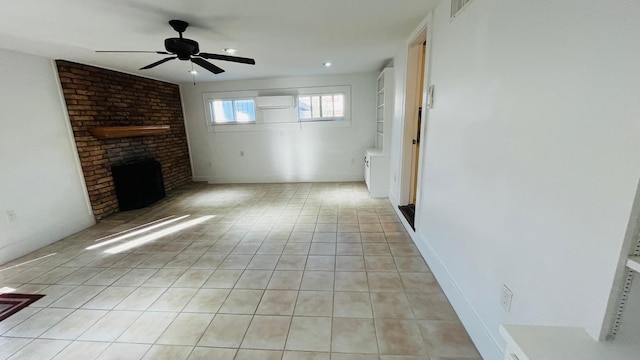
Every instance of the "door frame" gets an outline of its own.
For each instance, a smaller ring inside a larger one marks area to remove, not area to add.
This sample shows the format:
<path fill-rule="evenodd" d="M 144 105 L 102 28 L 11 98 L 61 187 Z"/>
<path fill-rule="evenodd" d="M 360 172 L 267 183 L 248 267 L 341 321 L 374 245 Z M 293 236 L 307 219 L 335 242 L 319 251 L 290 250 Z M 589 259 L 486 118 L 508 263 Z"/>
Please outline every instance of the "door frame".
<path fill-rule="evenodd" d="M 417 145 L 419 153 L 416 189 L 416 205 L 420 202 L 422 186 L 422 170 L 425 157 L 426 131 L 428 119 L 428 112 L 426 107 L 427 93 L 430 82 L 431 34 L 430 27 L 432 15 L 430 14 L 411 36 L 407 46 L 407 64 L 405 76 L 405 88 L 401 150 L 400 186 L 399 205 L 406 205 L 412 203 L 412 168 L 413 146 L 412 141 L 419 129 L 421 142 Z M 423 45 L 426 40 L 426 54 L 424 58 L 424 81 L 422 85 L 423 92 L 419 95 L 420 85 L 418 78 L 421 71 L 420 66 L 422 62 Z M 420 207 L 416 206 L 414 223 L 415 229 L 419 228 L 419 218 Z M 416 128 L 418 112 L 418 107 L 422 107 L 421 129 Z"/>
<path fill-rule="evenodd" d="M 421 47 L 416 44 L 412 45 L 412 52 L 415 48 L 416 64 L 416 70 L 418 73 L 414 78 L 422 81 L 416 81 L 415 95 L 413 97 L 415 101 L 412 111 L 411 118 L 406 119 L 414 119 L 408 127 L 412 128 L 411 143 L 413 145 L 415 140 L 415 148 L 411 146 L 411 170 L 409 192 L 409 204 L 415 205 L 417 200 L 419 165 L 421 150 L 420 145 L 421 135 L 422 113 L 424 110 L 424 86 L 426 82 L 424 68 L 426 53 L 426 39 Z M 414 107 L 420 104 L 417 109 Z"/>

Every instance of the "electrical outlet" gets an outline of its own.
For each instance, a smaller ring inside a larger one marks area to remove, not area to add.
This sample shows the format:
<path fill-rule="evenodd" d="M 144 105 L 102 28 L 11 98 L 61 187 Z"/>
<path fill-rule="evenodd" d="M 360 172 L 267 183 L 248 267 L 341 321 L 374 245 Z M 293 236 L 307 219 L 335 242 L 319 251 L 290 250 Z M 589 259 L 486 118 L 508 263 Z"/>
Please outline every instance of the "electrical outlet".
<path fill-rule="evenodd" d="M 16 220 L 16 215 L 14 211 L 12 210 L 8 210 L 10 211 L 6 211 L 5 215 L 8 222 L 15 222 Z"/>
<path fill-rule="evenodd" d="M 510 312 L 512 302 L 513 294 L 511 290 L 505 285 L 503 283 L 501 294 L 500 306 L 507 312 Z"/>

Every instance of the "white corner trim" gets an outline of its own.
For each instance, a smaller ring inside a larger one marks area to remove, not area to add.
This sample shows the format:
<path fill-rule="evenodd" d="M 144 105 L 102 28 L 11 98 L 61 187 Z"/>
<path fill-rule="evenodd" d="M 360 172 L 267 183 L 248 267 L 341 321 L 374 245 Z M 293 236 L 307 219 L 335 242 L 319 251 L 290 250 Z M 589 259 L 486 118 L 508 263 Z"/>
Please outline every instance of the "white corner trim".
<path fill-rule="evenodd" d="M 465 296 L 445 266 L 424 237 L 413 230 L 396 205 L 394 209 L 414 243 L 422 255 L 445 294 L 473 341 L 484 360 L 504 360 L 505 349 L 500 346 L 498 340 L 493 337 L 471 304 Z"/>
<path fill-rule="evenodd" d="M 88 192 L 81 161 L 80 162 L 79 154 L 68 111 L 60 78 L 58 71 L 56 60 L 50 60 L 54 80 L 57 86 L 59 99 L 62 110 L 62 114 L 65 120 L 65 125 L 67 133 L 68 142 L 72 150 L 75 165 L 78 178 L 82 187 L 83 195 L 87 212 L 93 221 L 86 226 L 87 227 L 93 226 L 96 223 L 90 198 Z"/>
<path fill-rule="evenodd" d="M 185 106 L 185 101 L 184 94 L 182 86 L 178 85 L 179 95 L 180 93 L 181 108 L 183 119 L 183 123 L 185 131 L 185 136 L 187 144 L 188 156 L 189 156 L 190 166 L 192 177 L 192 181 L 199 181 L 194 179 L 197 177 L 193 174 L 195 173 L 194 162 L 192 152 L 192 146 L 190 136 L 189 125 L 187 119 L 187 114 Z M 205 179 L 200 181 L 206 181 Z"/>

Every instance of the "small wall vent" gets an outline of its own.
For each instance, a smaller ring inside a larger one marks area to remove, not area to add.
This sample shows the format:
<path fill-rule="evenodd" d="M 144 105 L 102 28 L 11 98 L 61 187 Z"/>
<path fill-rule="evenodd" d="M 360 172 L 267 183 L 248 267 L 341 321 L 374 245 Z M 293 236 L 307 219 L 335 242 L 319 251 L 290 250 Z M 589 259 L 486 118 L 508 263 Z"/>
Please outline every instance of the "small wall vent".
<path fill-rule="evenodd" d="M 457 16 L 470 4 L 472 0 L 451 0 L 451 20 L 452 20 Z"/>

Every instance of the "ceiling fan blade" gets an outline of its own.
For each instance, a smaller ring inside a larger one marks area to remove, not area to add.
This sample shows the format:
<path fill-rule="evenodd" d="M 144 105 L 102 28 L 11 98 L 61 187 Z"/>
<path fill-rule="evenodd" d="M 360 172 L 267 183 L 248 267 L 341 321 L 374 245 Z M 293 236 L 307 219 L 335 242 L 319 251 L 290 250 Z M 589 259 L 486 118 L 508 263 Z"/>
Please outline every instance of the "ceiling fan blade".
<path fill-rule="evenodd" d="M 173 57 L 168 57 L 153 63 L 143 67 L 138 70 L 142 70 L 149 69 L 164 63 L 166 62 L 177 58 L 177 56 L 171 56 Z"/>
<path fill-rule="evenodd" d="M 171 53 L 164 51 L 109 51 L 101 50 L 97 50 L 94 52 L 101 53 L 150 53 L 159 54 L 170 55 Z"/>
<path fill-rule="evenodd" d="M 227 61 L 241 63 L 246 64 L 255 65 L 255 60 L 250 58 L 247 58 L 232 56 L 217 54 L 205 53 L 201 52 L 197 55 L 199 56 L 206 59 L 211 59 Z"/>
<path fill-rule="evenodd" d="M 224 70 L 213 64 L 212 64 L 201 58 L 193 57 L 195 58 L 191 58 L 191 61 L 196 64 L 215 74 L 219 74 L 223 72 L 224 72 Z"/>

